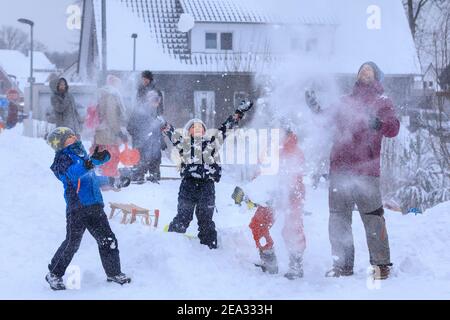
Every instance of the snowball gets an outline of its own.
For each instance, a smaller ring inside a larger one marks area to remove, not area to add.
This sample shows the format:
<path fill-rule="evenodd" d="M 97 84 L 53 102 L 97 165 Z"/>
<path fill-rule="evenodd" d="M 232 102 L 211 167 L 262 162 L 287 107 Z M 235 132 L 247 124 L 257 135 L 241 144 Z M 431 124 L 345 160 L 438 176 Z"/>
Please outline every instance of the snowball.
<path fill-rule="evenodd" d="M 187 32 L 191 30 L 194 27 L 195 23 L 194 18 L 189 14 L 184 13 L 182 14 L 181 15 L 178 24 L 178 30 L 181 32 Z"/>

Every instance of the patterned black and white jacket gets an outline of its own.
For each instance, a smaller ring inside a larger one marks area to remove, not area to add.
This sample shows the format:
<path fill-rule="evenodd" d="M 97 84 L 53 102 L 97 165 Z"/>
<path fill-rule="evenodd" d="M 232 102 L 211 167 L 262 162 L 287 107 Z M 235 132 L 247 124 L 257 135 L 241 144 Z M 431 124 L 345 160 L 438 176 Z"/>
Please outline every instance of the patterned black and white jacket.
<path fill-rule="evenodd" d="M 181 158 L 181 169 L 180 173 L 182 178 L 192 178 L 206 181 L 210 179 L 216 182 L 220 181 L 222 169 L 220 163 L 219 150 L 223 142 L 232 129 L 236 128 L 239 122 L 242 118 L 243 114 L 238 112 L 234 115 L 230 115 L 227 119 L 218 129 L 206 131 L 206 125 L 199 119 L 193 119 L 188 122 L 182 132 L 175 130 L 173 126 L 167 124 L 167 129 L 163 131 L 178 151 Z M 195 123 L 202 123 L 206 133 L 200 137 L 196 137 L 189 135 L 189 128 Z"/>

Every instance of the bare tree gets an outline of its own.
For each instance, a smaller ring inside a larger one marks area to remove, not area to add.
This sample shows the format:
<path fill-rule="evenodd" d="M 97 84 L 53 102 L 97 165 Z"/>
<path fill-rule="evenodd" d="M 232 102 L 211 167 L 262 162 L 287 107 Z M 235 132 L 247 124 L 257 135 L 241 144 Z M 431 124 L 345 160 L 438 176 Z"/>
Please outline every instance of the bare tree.
<path fill-rule="evenodd" d="M 414 38 L 416 38 L 417 31 L 420 19 L 424 12 L 426 7 L 432 4 L 436 5 L 438 8 L 443 9 L 448 1 L 446 0 L 403 0 L 403 4 L 407 12 L 408 20 L 411 31 Z"/>
<path fill-rule="evenodd" d="M 12 26 L 3 26 L 0 30 L 0 49 L 13 50 L 17 50 L 27 54 L 30 48 L 30 44 L 29 37 L 27 33 L 19 29 Z M 47 47 L 41 42 L 36 40 L 34 42 L 34 50 L 43 52 L 47 51 Z"/>
<path fill-rule="evenodd" d="M 17 28 L 10 26 L 3 26 L 0 30 L 0 44 L 2 44 L 2 49 L 14 50 L 18 50 L 22 51 L 26 49 L 28 36 L 25 32 Z"/>

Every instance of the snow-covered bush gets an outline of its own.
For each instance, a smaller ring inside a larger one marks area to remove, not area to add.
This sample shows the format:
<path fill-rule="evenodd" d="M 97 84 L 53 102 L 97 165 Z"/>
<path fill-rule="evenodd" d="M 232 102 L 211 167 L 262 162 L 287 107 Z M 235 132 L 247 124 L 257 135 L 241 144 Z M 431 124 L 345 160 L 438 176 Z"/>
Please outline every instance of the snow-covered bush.
<path fill-rule="evenodd" d="M 421 212 L 440 203 L 450 200 L 450 185 L 448 168 L 443 167 L 438 154 L 435 153 L 432 147 L 434 137 L 426 130 L 421 129 L 412 134 L 403 127 L 398 137 L 391 141 L 387 141 L 383 147 L 383 180 L 384 184 L 385 198 L 394 199 L 400 206 L 404 213 L 413 208 L 418 208 Z"/>

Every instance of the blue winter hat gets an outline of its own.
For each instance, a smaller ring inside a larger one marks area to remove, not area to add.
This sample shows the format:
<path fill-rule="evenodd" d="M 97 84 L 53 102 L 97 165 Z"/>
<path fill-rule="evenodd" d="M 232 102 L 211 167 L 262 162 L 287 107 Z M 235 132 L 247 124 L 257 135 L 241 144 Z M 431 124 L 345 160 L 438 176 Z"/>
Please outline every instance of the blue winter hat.
<path fill-rule="evenodd" d="M 364 65 L 368 65 L 374 70 L 375 78 L 375 79 L 381 83 L 384 79 L 384 74 L 375 62 L 369 61 L 362 64 L 358 71 L 358 75 L 359 74 Z"/>

